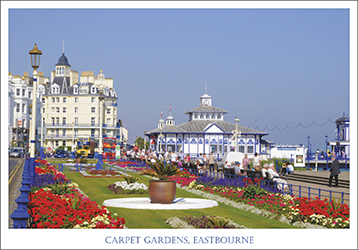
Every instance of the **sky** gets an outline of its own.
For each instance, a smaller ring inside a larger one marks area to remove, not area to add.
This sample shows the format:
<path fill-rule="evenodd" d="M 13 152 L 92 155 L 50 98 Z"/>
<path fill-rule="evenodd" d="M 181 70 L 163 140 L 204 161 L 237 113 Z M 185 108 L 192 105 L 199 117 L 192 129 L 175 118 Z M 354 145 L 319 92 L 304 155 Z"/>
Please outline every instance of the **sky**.
<path fill-rule="evenodd" d="M 97 75 L 101 69 L 106 76 L 114 79 L 114 85 L 118 98 L 118 118 L 122 119 L 129 132 L 129 143 L 133 143 L 137 136 L 144 137 L 144 131 L 155 129 L 162 110 L 164 119 L 169 115 L 169 104 L 177 125 L 189 121 L 185 112 L 200 106 L 200 96 L 205 93 L 205 83 L 207 83 L 207 93 L 213 98 L 213 106 L 229 111 L 223 119 L 233 123 L 236 116 L 240 119 L 240 125 L 257 129 L 270 133 L 262 138 L 278 144 L 307 144 L 307 136 L 311 138 L 312 149 L 325 149 L 325 135 L 330 140 L 335 140 L 335 120 L 345 115 L 350 117 L 350 10 L 346 8 L 276 8 L 272 9 L 234 8 L 179 8 L 150 8 L 58 9 L 61 5 L 40 9 L 10 8 L 8 13 L 9 27 L 8 33 L 9 71 L 14 75 L 22 75 L 25 71 L 33 75 L 28 53 L 36 42 L 42 53 L 40 69 L 49 78 L 63 50 L 75 72 L 92 71 Z"/>

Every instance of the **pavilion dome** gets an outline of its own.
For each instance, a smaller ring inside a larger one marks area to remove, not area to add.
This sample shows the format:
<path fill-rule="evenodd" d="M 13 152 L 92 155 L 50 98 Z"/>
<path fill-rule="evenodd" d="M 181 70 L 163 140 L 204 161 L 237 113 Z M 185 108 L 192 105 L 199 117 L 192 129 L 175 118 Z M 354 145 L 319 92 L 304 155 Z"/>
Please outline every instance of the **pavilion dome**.
<path fill-rule="evenodd" d="M 64 52 L 61 57 L 59 59 L 58 64 L 57 62 L 56 66 L 59 65 L 71 66 L 69 63 L 67 58 L 64 54 Z"/>

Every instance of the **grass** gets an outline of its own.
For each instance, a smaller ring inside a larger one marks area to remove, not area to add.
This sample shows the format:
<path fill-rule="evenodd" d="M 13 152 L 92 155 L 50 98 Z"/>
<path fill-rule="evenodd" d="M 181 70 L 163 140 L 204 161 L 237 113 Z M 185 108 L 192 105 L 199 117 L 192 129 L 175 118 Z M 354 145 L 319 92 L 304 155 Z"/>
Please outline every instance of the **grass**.
<path fill-rule="evenodd" d="M 202 209 L 176 210 L 155 210 L 131 209 L 107 207 L 107 208 L 112 214 L 117 213 L 119 217 L 124 217 L 126 221 L 125 225 L 129 228 L 170 228 L 172 227 L 164 222 L 169 218 L 175 216 L 180 217 L 189 216 L 214 215 L 221 216 L 230 219 L 234 222 L 249 228 L 298 228 L 287 224 L 245 211 L 220 203 L 219 206 Z M 122 181 L 124 178 L 86 178 L 76 172 L 65 172 L 66 176 L 74 182 L 78 184 L 81 190 L 92 200 L 102 205 L 104 200 L 116 198 L 141 197 L 148 197 L 148 194 L 138 195 L 115 194 L 108 190 L 107 187 L 117 181 Z M 177 188 L 176 193 L 176 197 L 195 198 L 203 198 L 203 197 L 187 192 L 184 190 Z M 139 182 L 149 185 L 149 178 L 136 174 L 131 175 L 139 177 L 138 183 Z"/>

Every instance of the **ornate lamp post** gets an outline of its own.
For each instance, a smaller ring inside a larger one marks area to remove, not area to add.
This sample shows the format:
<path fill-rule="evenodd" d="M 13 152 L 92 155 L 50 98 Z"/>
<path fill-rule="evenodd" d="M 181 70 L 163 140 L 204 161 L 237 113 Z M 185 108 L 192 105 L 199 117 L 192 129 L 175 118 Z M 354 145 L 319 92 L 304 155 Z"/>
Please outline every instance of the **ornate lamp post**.
<path fill-rule="evenodd" d="M 238 128 L 238 124 L 240 120 L 240 118 L 239 120 L 237 115 L 235 119 L 236 125 L 236 129 L 233 131 L 232 132 L 234 137 L 235 143 L 235 152 L 238 152 L 237 140 L 240 135 L 241 135 L 241 131 Z"/>
<path fill-rule="evenodd" d="M 40 58 L 42 54 L 42 53 L 37 47 L 37 46 L 36 42 L 34 48 L 30 51 L 29 52 L 31 60 L 31 65 L 33 69 L 33 85 L 32 106 L 32 110 L 31 129 L 29 133 L 29 144 L 30 156 L 29 167 L 30 177 L 30 181 L 32 184 L 34 180 L 35 170 L 35 158 L 36 136 L 36 117 L 37 93 L 37 74 L 38 76 L 37 70 L 40 64 Z"/>
<path fill-rule="evenodd" d="M 307 170 L 309 169 L 309 164 L 310 150 L 310 136 L 308 136 L 307 139 L 308 144 L 307 145 L 307 152 L 306 156 L 307 154 L 307 159 L 308 163 Z"/>
<path fill-rule="evenodd" d="M 326 150 L 324 155 L 326 156 L 326 172 L 328 169 L 328 155 L 327 151 L 328 141 L 328 135 L 325 136 L 326 142 Z"/>
<path fill-rule="evenodd" d="M 41 160 L 45 158 L 44 150 L 43 145 L 43 129 L 44 125 L 43 116 L 43 111 L 41 108 L 41 141 L 40 154 L 40 158 Z"/>
<path fill-rule="evenodd" d="M 143 147 L 146 152 L 146 134 L 145 136 L 146 132 L 145 130 L 144 133 L 144 146 Z"/>
<path fill-rule="evenodd" d="M 96 170 L 103 170 L 103 130 L 102 132 L 103 124 L 103 105 L 104 95 L 103 90 L 104 92 L 104 87 L 102 83 L 99 86 L 99 98 L 100 114 L 99 121 L 100 125 L 99 132 L 99 145 L 98 160 L 96 166 Z"/>
<path fill-rule="evenodd" d="M 159 151 L 158 149 L 159 153 L 162 153 L 162 143 L 161 143 L 163 136 L 162 132 L 162 128 L 160 128 L 159 141 L 158 145 L 159 143 Z"/>

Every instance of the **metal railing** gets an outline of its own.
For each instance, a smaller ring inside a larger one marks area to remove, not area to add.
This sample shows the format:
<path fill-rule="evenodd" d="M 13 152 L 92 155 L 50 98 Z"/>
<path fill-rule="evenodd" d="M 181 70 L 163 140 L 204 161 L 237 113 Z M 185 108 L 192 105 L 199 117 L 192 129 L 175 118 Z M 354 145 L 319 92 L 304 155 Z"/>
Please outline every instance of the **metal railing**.
<path fill-rule="evenodd" d="M 350 197 L 349 193 L 342 192 L 323 189 L 318 188 L 314 188 L 307 186 L 288 184 L 282 183 L 278 183 L 272 180 L 261 179 L 261 187 L 269 187 L 274 190 L 278 193 L 284 194 L 288 194 L 292 196 L 301 198 L 303 197 L 315 199 L 316 197 L 321 200 L 328 199 L 329 201 L 333 200 L 336 201 L 340 201 L 342 205 L 345 203 L 349 206 Z M 210 176 L 214 178 L 223 178 L 237 180 L 242 180 L 250 177 L 246 177 L 229 173 L 230 172 L 220 172 L 200 171 L 194 168 L 195 169 L 189 169 L 190 173 L 199 177 L 206 176 Z"/>

